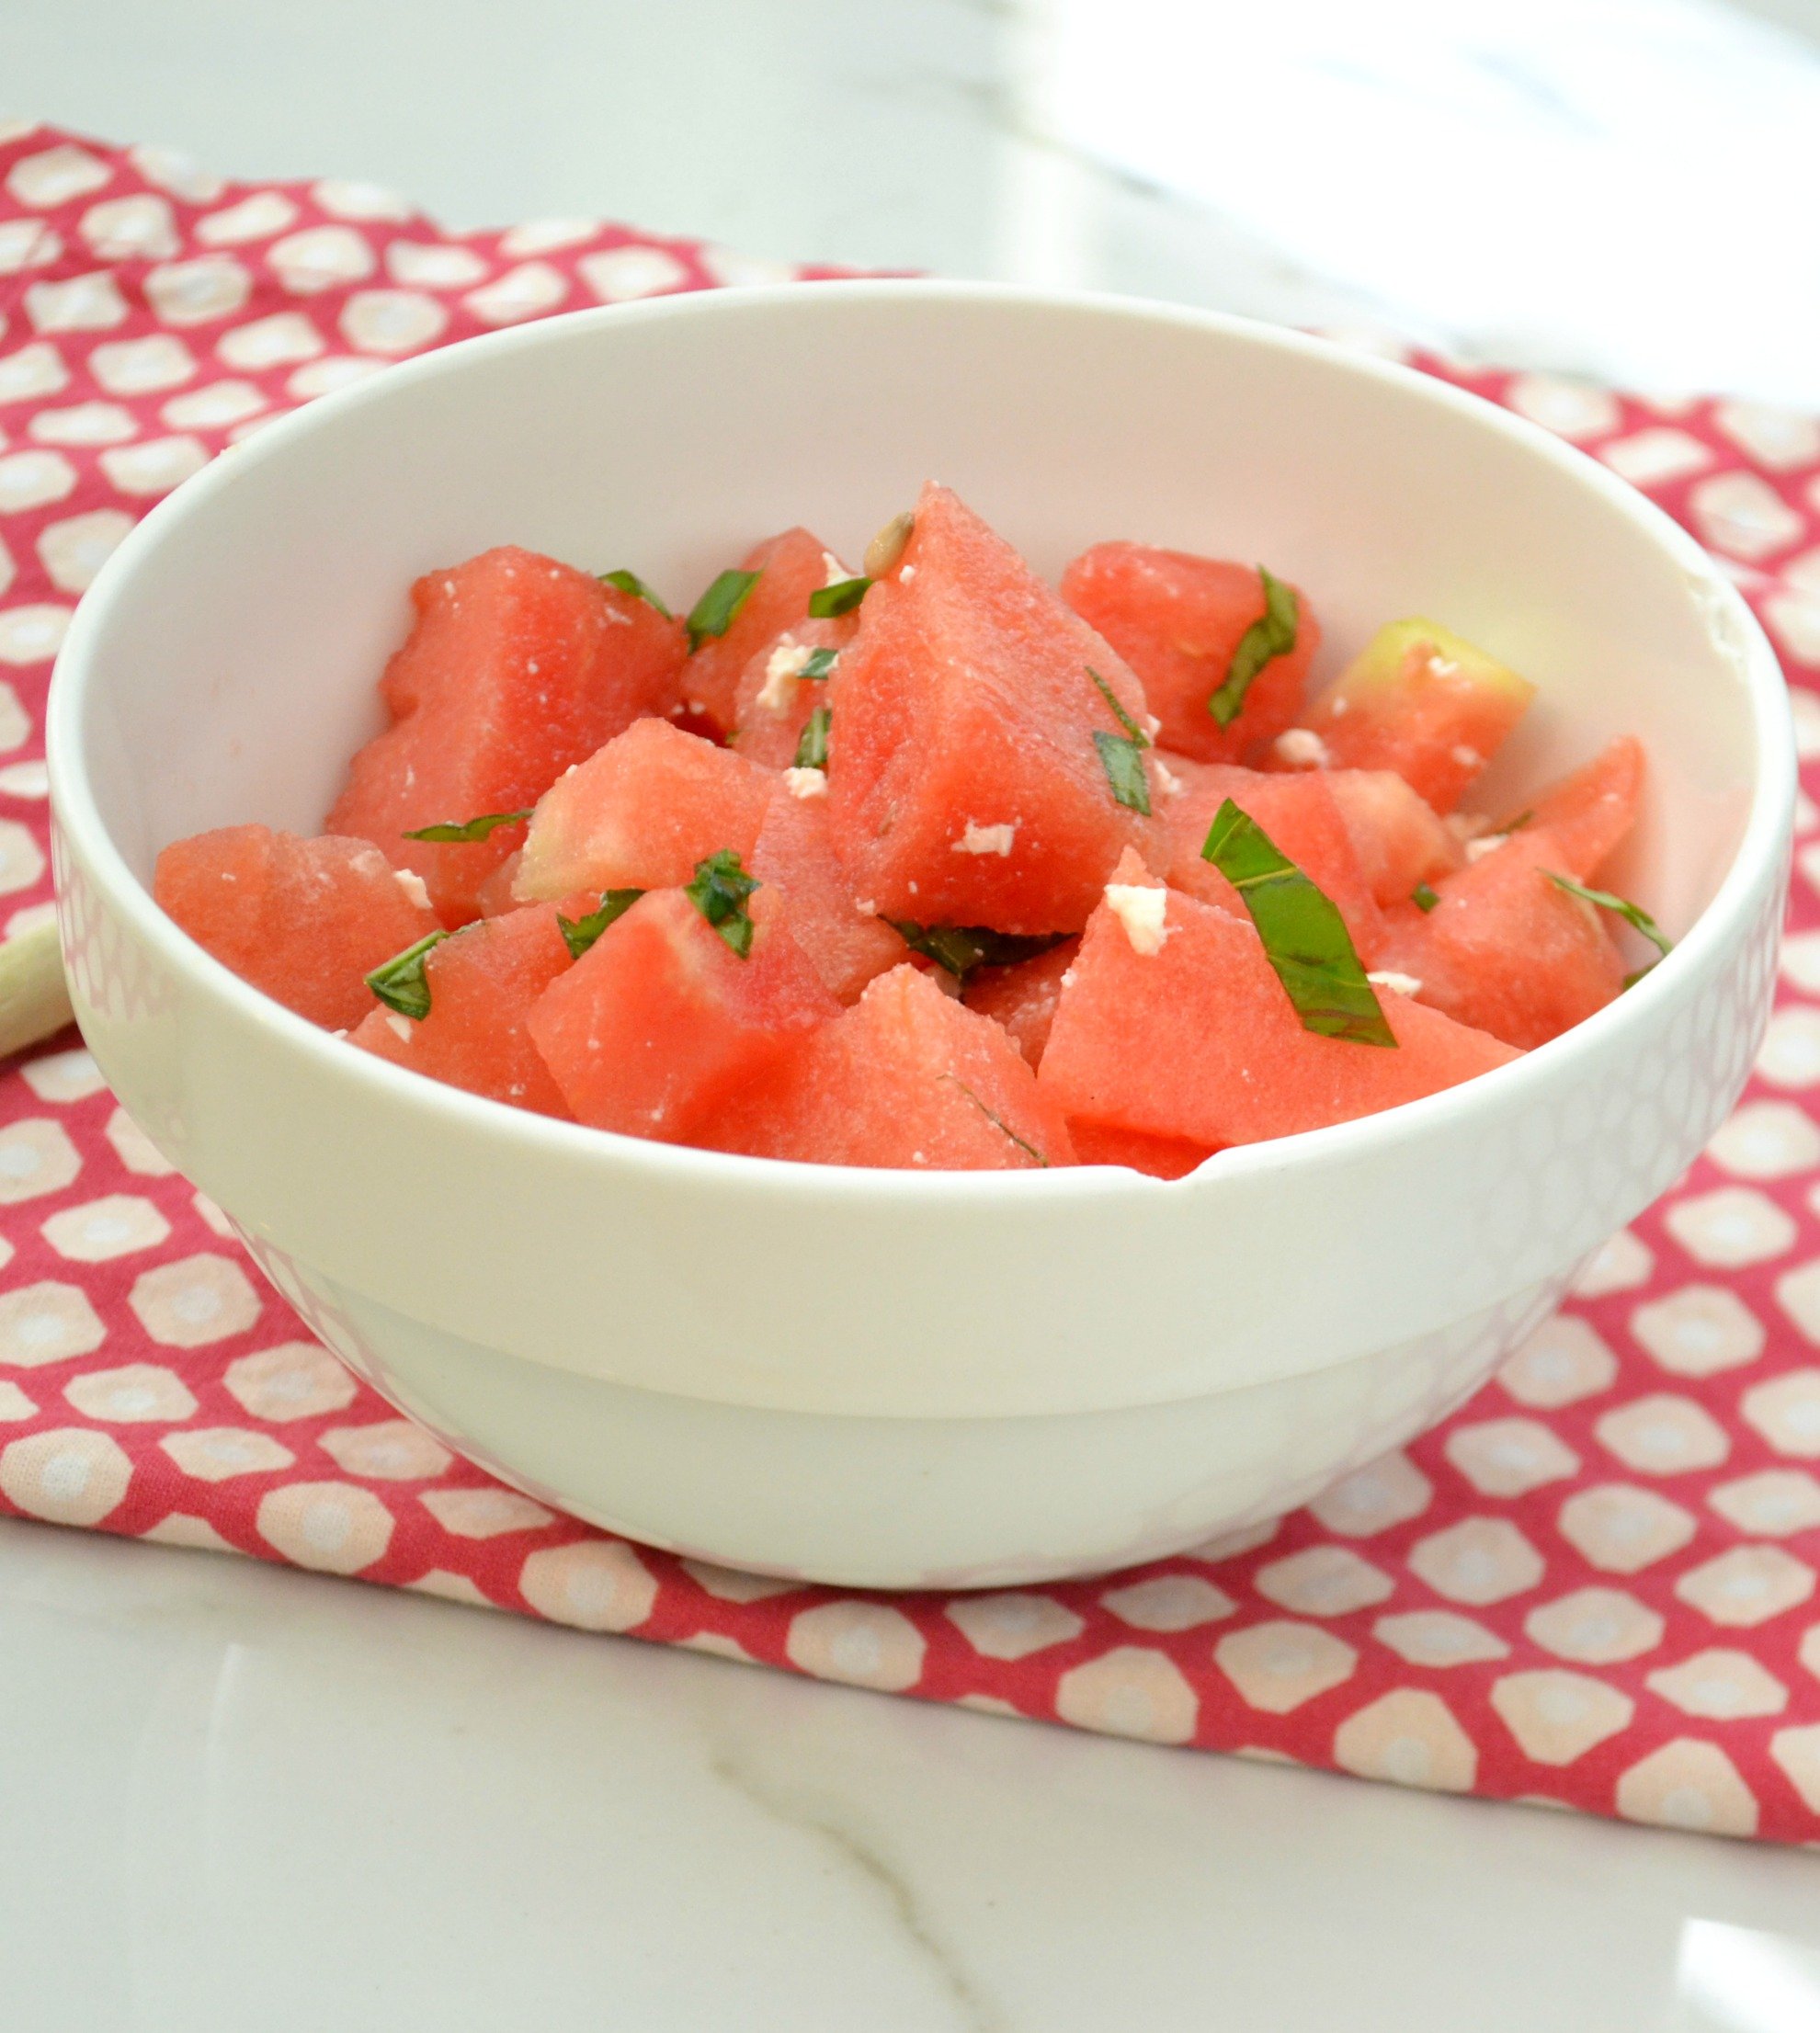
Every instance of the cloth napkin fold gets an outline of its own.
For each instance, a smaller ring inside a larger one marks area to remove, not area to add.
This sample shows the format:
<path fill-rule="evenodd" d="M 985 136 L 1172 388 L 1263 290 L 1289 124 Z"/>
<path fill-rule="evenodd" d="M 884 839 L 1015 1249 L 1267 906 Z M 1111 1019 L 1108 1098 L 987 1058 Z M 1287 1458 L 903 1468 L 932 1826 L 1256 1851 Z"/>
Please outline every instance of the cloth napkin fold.
<path fill-rule="evenodd" d="M 488 1479 L 355 1381 L 259 1279 L 210 1203 L 167 1170 L 69 1037 L 0 1073 L 0 1509 L 131 1537 L 251 1555 L 893 1691 L 1171 1743 L 1289 1758 L 1400 1783 L 1550 1802 L 1652 1823 L 1798 1842 L 1820 1837 L 1820 815 L 1805 801 L 1781 1001 L 1746 1100 L 1680 1185 L 1600 1253 L 1564 1309 L 1446 1424 L 1270 1528 L 1113 1577 L 968 1596 L 883 1596 L 789 1585 L 651 1551 L 585 1528 Z M 38 126 L 0 131 L 0 916 L 15 931 L 49 910 L 41 715 L 50 664 L 77 596 L 139 514 L 218 452 L 295 404 L 438 344 L 554 311 L 744 280 L 821 275 L 584 220 L 449 236 L 383 190 L 348 183 L 228 185 L 160 148 L 117 148 Z M 1575 381 L 1418 361 L 1589 449 L 1689 527 L 1744 587 L 1786 658 L 1804 756 L 1820 743 L 1820 423 L 1737 402 L 1646 402 Z"/>

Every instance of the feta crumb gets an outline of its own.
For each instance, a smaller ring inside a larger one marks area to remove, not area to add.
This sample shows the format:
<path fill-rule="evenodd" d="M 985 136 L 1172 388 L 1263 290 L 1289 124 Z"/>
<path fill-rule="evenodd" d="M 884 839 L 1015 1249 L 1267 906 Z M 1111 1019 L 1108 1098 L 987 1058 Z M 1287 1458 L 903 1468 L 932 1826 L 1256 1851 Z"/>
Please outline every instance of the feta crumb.
<path fill-rule="evenodd" d="M 1076 977 L 1075 969 L 1071 967 L 1064 971 L 1060 978 L 1061 987 L 1065 990 L 1071 988 L 1074 984 Z"/>
<path fill-rule="evenodd" d="M 402 1042 L 409 1042 L 413 1034 L 411 1021 L 401 1014 L 392 1013 L 387 1016 L 385 1020 L 388 1027 Z"/>
<path fill-rule="evenodd" d="M 1484 758 L 1478 751 L 1467 744 L 1462 744 L 1454 746 L 1450 752 L 1452 760 L 1462 768 L 1476 770 L 1484 766 Z"/>
<path fill-rule="evenodd" d="M 1432 651 L 1428 661 L 1428 668 L 1430 675 L 1439 678 L 1448 678 L 1459 675 L 1461 666 L 1458 663 Z"/>
<path fill-rule="evenodd" d="M 1153 755 L 1150 759 L 1153 772 L 1157 788 L 1165 794 L 1172 797 L 1181 795 L 1185 788 L 1182 780 L 1172 772 L 1158 756 Z"/>
<path fill-rule="evenodd" d="M 397 882 L 413 903 L 427 909 L 430 907 L 430 901 L 426 885 L 419 875 L 408 869 L 396 869 L 392 871 Z"/>
<path fill-rule="evenodd" d="M 765 683 L 755 702 L 768 712 L 781 714 L 788 710 L 793 698 L 795 683 L 809 662 L 813 653 L 810 647 L 785 642 L 773 649 L 767 663 Z"/>
<path fill-rule="evenodd" d="M 452 578 L 445 577 L 442 588 L 445 594 L 452 597 L 456 592 L 455 583 Z"/>
<path fill-rule="evenodd" d="M 1166 925 L 1167 891 L 1162 886 L 1112 883 L 1106 885 L 1104 898 L 1122 926 L 1133 951 L 1143 957 L 1157 955 L 1173 929 Z"/>
<path fill-rule="evenodd" d="M 819 768 L 792 767 L 783 771 L 785 786 L 791 796 L 799 800 L 809 801 L 826 796 L 827 781 L 825 773 Z"/>
<path fill-rule="evenodd" d="M 1143 723 L 1150 739 L 1154 742 L 1160 736 L 1162 730 L 1162 723 L 1157 717 L 1146 712 Z"/>
<path fill-rule="evenodd" d="M 1468 863 L 1475 863 L 1503 846 L 1509 836 L 1506 834 L 1493 834 L 1479 836 L 1466 841 L 1464 847 L 1465 857 Z"/>
<path fill-rule="evenodd" d="M 854 575 L 833 553 L 824 551 L 824 562 L 825 574 L 825 586 L 832 586 L 843 584 Z"/>
<path fill-rule="evenodd" d="M 856 900 L 856 909 L 860 914 L 873 916 L 877 914 L 877 905 L 874 900 Z"/>
<path fill-rule="evenodd" d="M 1423 983 L 1419 979 L 1396 971 L 1387 970 L 1368 972 L 1367 979 L 1371 983 L 1404 996 L 1413 996 L 1420 993 Z"/>
<path fill-rule="evenodd" d="M 1296 767 L 1332 767 L 1332 755 L 1319 734 L 1306 728 L 1290 728 L 1278 736 L 1273 744 L 1276 755 L 1283 761 Z"/>
<path fill-rule="evenodd" d="M 1003 857 L 1011 855 L 1016 829 L 1016 823 L 1004 823 L 983 826 L 969 817 L 962 837 L 950 844 L 950 851 L 975 856 L 994 855 Z"/>
<path fill-rule="evenodd" d="M 906 584 L 913 580 L 916 574 L 916 568 L 914 564 L 904 566 L 899 575 L 900 583 Z"/>

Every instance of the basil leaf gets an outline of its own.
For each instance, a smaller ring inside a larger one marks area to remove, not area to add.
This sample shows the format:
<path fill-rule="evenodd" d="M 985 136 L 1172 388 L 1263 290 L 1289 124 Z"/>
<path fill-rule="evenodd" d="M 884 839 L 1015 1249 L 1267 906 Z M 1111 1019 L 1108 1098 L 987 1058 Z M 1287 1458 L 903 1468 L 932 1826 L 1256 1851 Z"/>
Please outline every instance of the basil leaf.
<path fill-rule="evenodd" d="M 1610 892 L 1589 888 L 1569 877 L 1543 869 L 1542 873 L 1560 889 L 1589 903 L 1618 914 L 1655 946 L 1660 955 L 1666 957 L 1673 948 L 1673 942 L 1663 933 L 1651 915 L 1640 906 Z"/>
<path fill-rule="evenodd" d="M 839 653 L 832 648 L 823 647 L 813 650 L 802 668 L 795 674 L 799 679 L 816 681 L 827 678 L 835 667 Z"/>
<path fill-rule="evenodd" d="M 722 850 L 697 863 L 694 880 L 685 888 L 685 894 L 728 947 L 741 959 L 748 958 L 756 929 L 746 907 L 748 897 L 761 886 L 757 880 L 743 872 L 738 855 L 731 850 Z"/>
<path fill-rule="evenodd" d="M 825 707 L 818 707 L 810 715 L 802 731 L 794 759 L 794 767 L 825 769 L 827 766 L 831 710 Z"/>
<path fill-rule="evenodd" d="M 578 960 L 588 951 L 603 932 L 646 892 L 635 887 L 603 891 L 600 907 L 573 922 L 558 913 L 557 925 L 573 959 Z"/>
<path fill-rule="evenodd" d="M 762 575 L 760 572 L 732 569 L 722 572 L 704 592 L 688 616 L 686 624 L 691 653 L 699 649 L 704 641 L 722 637 L 734 621 Z"/>
<path fill-rule="evenodd" d="M 954 1084 L 965 1096 L 996 1128 L 1040 1167 L 1048 1168 L 1049 1161 L 1038 1149 L 1014 1130 L 976 1095 L 966 1084 L 951 1073 L 943 1073 L 940 1077 Z"/>
<path fill-rule="evenodd" d="M 1283 856 L 1256 822 L 1229 799 L 1220 806 L 1201 854 L 1235 887 L 1263 942 L 1266 956 L 1288 994 L 1305 1030 L 1358 1043 L 1394 1049 L 1397 1044 L 1337 908 L 1295 864 Z"/>
<path fill-rule="evenodd" d="M 1426 882 L 1419 882 L 1412 892 L 1411 901 L 1425 914 L 1432 912 L 1440 900 L 1435 890 Z"/>
<path fill-rule="evenodd" d="M 380 1001 L 397 1013 L 417 1021 L 428 1016 L 431 1006 L 431 996 L 424 966 L 428 953 L 450 934 L 438 929 L 410 946 L 365 976 L 366 983 Z"/>
<path fill-rule="evenodd" d="M 599 582 L 643 601 L 666 619 L 670 618 L 670 610 L 657 594 L 637 574 L 629 569 L 622 568 L 598 574 Z"/>
<path fill-rule="evenodd" d="M 1141 748 L 1138 742 L 1097 729 L 1092 733 L 1115 801 L 1143 815 L 1149 816 L 1152 810 L 1148 782 L 1143 764 Z"/>
<path fill-rule="evenodd" d="M 912 920 L 887 920 L 914 950 L 933 960 L 961 981 L 977 965 L 1010 966 L 1051 949 L 1069 935 L 1056 934 L 1026 937 L 1002 934 L 986 927 L 926 926 Z"/>
<path fill-rule="evenodd" d="M 1507 835 L 1516 833 L 1530 823 L 1535 816 L 1533 809 L 1526 809 L 1514 817 L 1495 829 L 1499 835 Z"/>
<path fill-rule="evenodd" d="M 869 577 L 858 576 L 819 588 L 809 596 L 807 610 L 811 618 L 825 619 L 843 616 L 858 607 L 873 582 Z"/>
<path fill-rule="evenodd" d="M 535 808 L 529 807 L 513 811 L 483 814 L 465 822 L 440 823 L 404 834 L 403 837 L 432 843 L 476 843 L 485 839 L 497 828 L 530 819 Z"/>
<path fill-rule="evenodd" d="M 1208 710 L 1221 727 L 1228 726 L 1239 715 L 1251 685 L 1268 663 L 1294 650 L 1298 637 L 1299 604 L 1294 589 L 1259 565 L 1257 569 L 1266 602 L 1265 614 L 1248 627 L 1234 652 L 1225 678 L 1208 699 Z"/>
<path fill-rule="evenodd" d="M 1086 674 L 1100 692 L 1128 737 L 1139 748 L 1151 746 L 1150 738 L 1144 730 L 1129 712 L 1107 680 L 1090 666 L 1086 666 Z"/>

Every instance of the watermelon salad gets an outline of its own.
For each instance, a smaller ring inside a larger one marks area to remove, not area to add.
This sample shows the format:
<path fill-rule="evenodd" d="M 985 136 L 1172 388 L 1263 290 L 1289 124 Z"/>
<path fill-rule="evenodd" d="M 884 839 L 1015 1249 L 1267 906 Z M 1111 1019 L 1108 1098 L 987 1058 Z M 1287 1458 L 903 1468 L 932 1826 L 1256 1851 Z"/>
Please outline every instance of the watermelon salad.
<path fill-rule="evenodd" d="M 931 483 L 850 568 L 802 528 L 770 538 L 714 580 L 683 619 L 630 569 L 596 574 L 507 546 L 417 581 L 410 631 L 379 679 L 386 727 L 357 754 L 320 838 L 241 824 L 175 843 L 157 859 L 155 898 L 178 926 L 247 982 L 361 1051 L 500 1102 L 620 1133 L 762 1157 L 906 1169 L 1024 1169 L 1089 1163 L 1177 1179 L 1221 1148 L 1338 1123 L 1438 1092 L 1538 1047 L 1617 997 L 1660 934 L 1642 908 L 1597 886 L 1638 812 L 1644 756 L 1628 737 L 1507 813 L 1473 810 L 1473 788 L 1532 698 L 1529 682 L 1428 619 L 1393 621 L 1316 697 L 1308 683 L 1322 631 L 1307 593 L 1268 570 L 1128 542 L 1095 544 L 1052 586 L 952 492 Z"/>

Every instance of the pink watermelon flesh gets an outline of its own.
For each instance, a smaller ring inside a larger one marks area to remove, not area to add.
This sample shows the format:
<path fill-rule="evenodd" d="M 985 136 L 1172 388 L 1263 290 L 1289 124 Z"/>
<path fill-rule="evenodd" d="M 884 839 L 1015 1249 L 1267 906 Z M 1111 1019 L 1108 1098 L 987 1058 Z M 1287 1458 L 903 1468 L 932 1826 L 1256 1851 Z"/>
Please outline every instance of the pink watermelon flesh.
<path fill-rule="evenodd" d="M 1080 1164 L 1120 1164 L 1155 1177 L 1171 1181 L 1187 1176 L 1215 1153 L 1212 1149 L 1189 1141 L 1116 1127 L 1074 1117 L 1068 1124 Z"/>
<path fill-rule="evenodd" d="M 328 819 L 329 831 L 375 840 L 395 864 L 420 873 L 444 922 L 456 925 L 478 915 L 479 887 L 524 838 L 522 825 L 498 828 L 482 841 L 440 845 L 405 839 L 406 831 L 531 806 L 560 775 L 644 714 L 666 714 L 676 702 L 685 642 L 682 627 L 638 598 L 537 553 L 506 546 L 419 580 L 411 591 L 416 617 L 410 637 L 389 663 L 380 687 L 393 723 L 355 755 L 346 787 Z"/>
<path fill-rule="evenodd" d="M 1431 884 L 1462 865 L 1462 843 L 1446 823 L 1394 771 L 1338 769 L 1319 773 L 1338 807 L 1366 880 L 1377 903 L 1385 906 L 1406 903 L 1419 884 Z"/>
<path fill-rule="evenodd" d="M 481 918 L 499 917 L 519 907 L 512 892 L 522 857 L 522 849 L 516 849 L 478 886 L 476 899 Z"/>
<path fill-rule="evenodd" d="M 908 957 L 903 937 L 882 919 L 859 910 L 851 883 L 833 853 L 824 797 L 801 798 L 785 789 L 773 797 L 750 857 L 749 869 L 781 900 L 783 920 L 831 992 L 844 1004 L 855 1001 L 868 982 Z"/>
<path fill-rule="evenodd" d="M 912 537 L 894 573 L 866 595 L 858 632 L 830 680 L 830 816 L 836 848 L 861 896 L 887 916 L 1028 934 L 1079 930 L 1124 846 L 1154 840 L 1158 826 L 1116 801 L 1093 733 L 1120 736 L 1120 722 L 1087 673 L 1097 671 L 1141 726 L 1148 718 L 1141 687 L 1121 660 L 1031 572 L 1016 551 L 947 490 L 931 484 L 922 493 Z"/>
<path fill-rule="evenodd" d="M 1201 850 L 1219 809 L 1228 798 L 1257 822 L 1281 853 L 1294 862 L 1338 908 L 1361 958 L 1373 966 L 1386 937 L 1382 918 L 1325 772 L 1300 776 L 1273 776 L 1228 765 L 1197 764 L 1171 755 L 1161 758 L 1169 777 L 1182 786 L 1178 793 L 1165 792 L 1156 806 L 1168 834 L 1168 851 L 1165 872 L 1171 886 L 1243 917 L 1244 904 L 1224 877 L 1202 857 Z"/>
<path fill-rule="evenodd" d="M 1646 766 L 1642 744 L 1632 736 L 1615 739 L 1593 761 L 1541 791 L 1513 816 L 1528 812 L 1524 830 L 1545 830 L 1553 835 L 1561 858 L 1556 866 L 1583 881 L 1590 881 L 1631 831 L 1640 804 Z"/>
<path fill-rule="evenodd" d="M 426 958 L 425 979 L 432 1001 L 428 1015 L 415 1021 L 383 1007 L 373 1007 L 351 1035 L 354 1044 L 408 1069 L 497 1100 L 566 1119 L 571 1112 L 527 1029 L 527 1018 L 544 989 L 573 964 L 557 923 L 557 906 L 533 905 L 473 924 L 435 947 Z M 571 917 L 592 908 L 593 898 L 572 899 Z"/>
<path fill-rule="evenodd" d="M 735 710 L 735 730 L 729 739 L 745 759 L 780 770 L 792 766 L 804 726 L 813 710 L 828 702 L 828 679 L 806 679 L 788 675 L 810 653 L 822 649 L 837 653 L 851 639 L 859 624 L 856 615 L 800 621 L 755 654 L 740 677 Z"/>
<path fill-rule="evenodd" d="M 243 825 L 205 833 L 165 847 L 157 858 L 154 880 L 154 899 L 176 924 L 223 965 L 274 999 L 325 1028 L 351 1029 L 374 1005 L 363 976 L 440 926 L 415 877 L 401 876 L 378 848 L 363 839 L 329 836 L 307 839 L 258 825 Z"/>
<path fill-rule="evenodd" d="M 1078 949 L 1079 940 L 1071 938 L 1029 960 L 1006 966 L 978 967 L 968 975 L 963 998 L 968 1007 L 1000 1023 L 1031 1067 L 1039 1067 L 1062 989 L 1062 980 Z"/>
<path fill-rule="evenodd" d="M 702 1141 L 741 1153 L 816 1163 L 909 1169 L 1025 1169 L 1075 1162 L 1066 1123 L 1003 1030 L 947 995 L 916 968 L 903 964 L 870 983 L 857 1005 L 800 1043 L 768 1073 L 734 1098 L 709 1127 Z"/>
<path fill-rule="evenodd" d="M 847 575 L 840 562 L 808 530 L 797 526 L 758 544 L 742 560 L 738 569 L 757 572 L 760 576 L 723 636 L 705 640 L 688 658 L 681 680 L 686 709 L 727 734 L 735 727 L 740 680 L 753 658 L 774 643 L 779 636 L 806 620 L 809 596 L 830 581 Z"/>
<path fill-rule="evenodd" d="M 1613 1000 L 1623 986 L 1624 962 L 1598 911 L 1549 881 L 1542 869 L 1572 873 L 1558 837 L 1545 829 L 1527 828 L 1435 886 L 1439 902 L 1426 915 L 1412 905 L 1393 913 L 1385 966 L 1420 982 L 1419 1000 L 1461 1022 L 1525 1050 L 1542 1044 Z"/>
<path fill-rule="evenodd" d="M 1295 648 L 1264 664 L 1250 683 L 1238 715 L 1223 728 L 1208 709 L 1211 697 L 1224 683 L 1239 642 L 1266 611 L 1265 591 L 1256 567 L 1127 542 L 1107 542 L 1090 548 L 1068 566 L 1060 584 L 1064 599 L 1117 650 L 1141 680 L 1150 709 L 1161 722 L 1160 744 L 1183 755 L 1207 762 L 1236 762 L 1257 743 L 1268 741 L 1294 722 L 1302 708 L 1308 668 L 1320 642 L 1320 628 L 1304 596 L 1299 596 Z"/>
<path fill-rule="evenodd" d="M 696 1141 L 702 1126 L 737 1089 L 756 1077 L 798 1038 L 838 1015 L 840 1007 L 779 918 L 778 907 L 762 889 L 749 902 L 756 930 L 748 958 L 737 957 L 679 888 L 646 894 L 606 930 L 582 959 L 547 987 L 527 1020 L 530 1035 L 578 1121 L 672 1143 Z"/>
<path fill-rule="evenodd" d="M 1253 928 L 1217 907 L 1171 891 L 1167 903 L 1167 937 L 1155 953 L 1139 953 L 1109 903 L 1094 912 L 1058 1007 L 1038 1078 L 1069 1115 L 1214 1147 L 1289 1135 L 1373 1113 L 1453 1085 L 1518 1056 L 1507 1045 L 1398 994 L 1381 993 L 1384 1016 L 1399 1044 L 1394 1051 L 1318 1035 L 1303 1028 Z M 1132 856 L 1117 873 L 1120 883 L 1145 883 L 1146 872 Z"/>
<path fill-rule="evenodd" d="M 749 857 L 779 778 L 726 749 L 656 719 L 639 721 L 556 782 L 539 802 L 526 841 L 513 891 L 518 902 L 554 901 L 581 889 L 659 888 L 688 884 L 700 860 L 724 849 Z"/>

